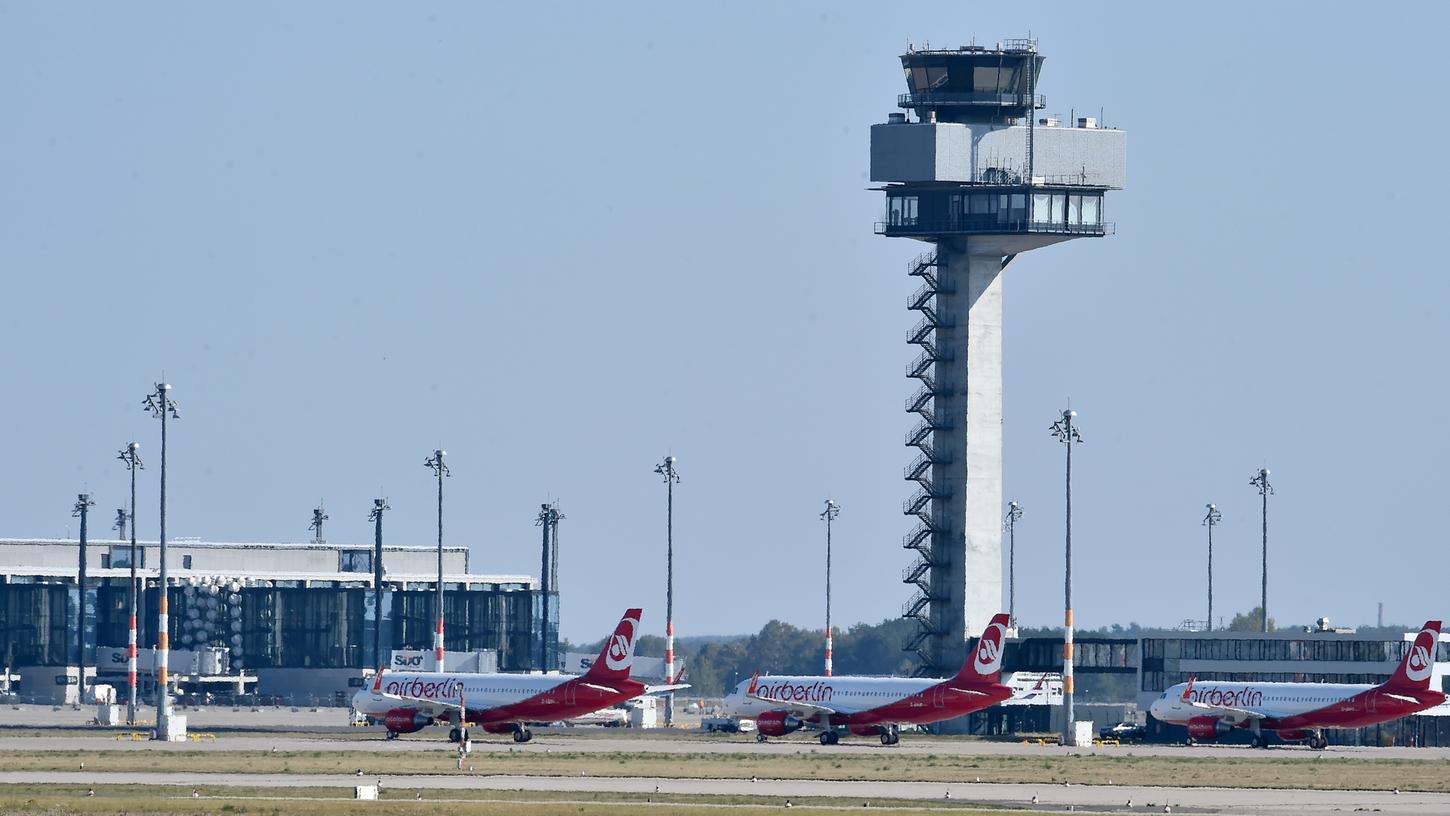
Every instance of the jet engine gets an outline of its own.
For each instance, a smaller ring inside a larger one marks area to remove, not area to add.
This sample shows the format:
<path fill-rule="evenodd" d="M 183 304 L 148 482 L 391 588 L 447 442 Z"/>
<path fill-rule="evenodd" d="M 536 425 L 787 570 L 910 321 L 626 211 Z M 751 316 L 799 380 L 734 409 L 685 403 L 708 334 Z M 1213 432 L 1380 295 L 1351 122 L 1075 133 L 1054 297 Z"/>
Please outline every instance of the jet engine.
<path fill-rule="evenodd" d="M 771 737 L 778 737 L 799 730 L 803 724 L 799 719 L 784 711 L 776 711 L 763 712 L 756 719 L 757 730 L 759 734 Z"/>
<path fill-rule="evenodd" d="M 417 732 L 433 722 L 433 718 L 415 709 L 407 708 L 396 708 L 387 712 L 383 718 L 383 722 L 388 731 L 397 734 Z"/>
<path fill-rule="evenodd" d="M 1189 737 L 1195 740 L 1214 740 L 1230 731 L 1232 726 L 1217 718 L 1210 716 L 1192 717 L 1187 724 L 1187 729 Z"/>

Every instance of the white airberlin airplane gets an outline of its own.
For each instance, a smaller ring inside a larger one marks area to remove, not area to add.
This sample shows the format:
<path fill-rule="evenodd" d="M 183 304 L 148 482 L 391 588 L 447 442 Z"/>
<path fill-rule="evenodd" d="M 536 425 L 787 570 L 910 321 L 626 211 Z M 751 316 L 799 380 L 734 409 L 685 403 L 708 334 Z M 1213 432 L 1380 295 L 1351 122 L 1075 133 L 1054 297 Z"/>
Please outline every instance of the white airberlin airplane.
<path fill-rule="evenodd" d="M 688 684 L 650 687 L 629 677 L 642 610 L 629 609 L 586 674 L 580 676 L 489 673 L 387 672 L 380 670 L 371 689 L 357 692 L 352 703 L 356 710 L 384 723 L 389 739 L 417 731 L 437 721 L 451 723 L 450 742 L 467 741 L 467 726 L 474 723 L 490 734 L 511 733 L 515 742 L 528 742 L 533 736 L 527 724 L 568 719 L 607 708 L 642 695 L 687 688 Z"/>
<path fill-rule="evenodd" d="M 837 744 L 841 730 L 859 736 L 878 735 L 885 746 L 899 742 L 899 724 L 924 724 L 950 719 L 991 706 L 1012 697 L 1012 690 L 1000 682 L 1000 670 L 1008 620 L 1007 614 L 995 615 L 957 675 L 947 679 L 833 676 L 757 676 L 736 686 L 724 700 L 724 709 L 733 716 L 755 718 L 758 741 L 800 730 L 817 730 L 822 745 Z"/>
<path fill-rule="evenodd" d="M 1324 749 L 1328 744 L 1321 731 L 1325 728 L 1356 728 L 1394 720 L 1440 704 L 1447 698 L 1443 692 L 1429 688 L 1441 626 L 1441 621 L 1427 621 L 1389 680 L 1378 686 L 1365 685 L 1267 682 L 1261 683 L 1203 682 L 1192 681 L 1169 688 L 1150 707 L 1151 714 L 1160 721 L 1187 726 L 1189 742 L 1215 739 L 1236 728 L 1252 730 L 1254 747 L 1265 747 L 1264 731 L 1276 731 L 1281 739 L 1292 741 L 1307 740 L 1311 748 Z"/>

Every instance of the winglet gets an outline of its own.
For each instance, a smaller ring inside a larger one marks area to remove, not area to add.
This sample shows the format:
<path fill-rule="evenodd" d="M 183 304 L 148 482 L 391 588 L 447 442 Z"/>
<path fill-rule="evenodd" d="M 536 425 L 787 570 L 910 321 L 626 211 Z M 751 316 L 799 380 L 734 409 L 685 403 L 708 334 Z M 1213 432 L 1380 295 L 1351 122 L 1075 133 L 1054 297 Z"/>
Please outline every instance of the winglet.
<path fill-rule="evenodd" d="M 1189 702 L 1192 689 L 1197 676 L 1192 674 L 1187 682 L 1181 698 L 1185 702 Z"/>
<path fill-rule="evenodd" d="M 383 675 L 385 668 L 380 665 L 375 676 L 375 680 L 372 691 L 376 694 L 381 692 L 381 684 Z"/>
<path fill-rule="evenodd" d="M 751 697 L 755 696 L 759 675 L 758 669 L 753 675 L 746 692 L 746 696 Z"/>
<path fill-rule="evenodd" d="M 1432 620 L 1426 622 L 1406 652 L 1391 678 L 1384 684 L 1386 688 L 1406 690 L 1428 690 L 1433 670 L 1436 648 L 1440 637 L 1441 621 Z"/>

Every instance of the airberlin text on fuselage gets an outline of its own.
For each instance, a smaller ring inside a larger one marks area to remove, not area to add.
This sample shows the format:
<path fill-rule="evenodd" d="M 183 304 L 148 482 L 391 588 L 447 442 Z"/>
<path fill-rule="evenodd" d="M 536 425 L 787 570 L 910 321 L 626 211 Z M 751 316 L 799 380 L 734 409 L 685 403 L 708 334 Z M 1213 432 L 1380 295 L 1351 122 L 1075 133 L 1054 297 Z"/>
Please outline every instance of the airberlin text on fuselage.
<path fill-rule="evenodd" d="M 762 696 L 775 699 L 808 702 L 818 702 L 831 700 L 833 696 L 833 687 L 820 681 L 809 684 L 794 684 L 787 682 L 780 682 L 773 685 L 768 682 L 761 681 L 757 686 L 756 693 Z"/>
<path fill-rule="evenodd" d="M 383 683 L 383 690 L 389 694 L 400 696 L 429 699 L 456 699 L 461 689 L 461 682 L 456 679 L 426 680 L 415 678 L 408 680 L 393 680 Z"/>
<path fill-rule="evenodd" d="M 1246 688 L 1237 689 L 1203 688 L 1194 687 L 1189 694 L 1189 701 L 1215 706 L 1238 707 L 1257 706 L 1262 704 L 1263 698 L 1263 692 Z"/>

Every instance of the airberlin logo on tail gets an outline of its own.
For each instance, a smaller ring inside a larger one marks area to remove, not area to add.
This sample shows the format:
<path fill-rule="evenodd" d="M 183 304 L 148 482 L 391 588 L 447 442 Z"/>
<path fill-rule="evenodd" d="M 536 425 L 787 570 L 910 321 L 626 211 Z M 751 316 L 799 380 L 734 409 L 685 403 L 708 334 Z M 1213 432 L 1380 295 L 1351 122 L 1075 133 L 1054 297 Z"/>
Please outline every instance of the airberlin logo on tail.
<path fill-rule="evenodd" d="M 1415 682 L 1420 682 L 1430 677 L 1433 662 L 1430 651 L 1436 641 L 1438 633 L 1430 629 L 1424 629 L 1418 636 L 1407 657 L 1405 665 L 1405 674 L 1408 679 Z"/>
<path fill-rule="evenodd" d="M 1002 623 L 992 622 L 985 630 L 977 646 L 973 668 L 977 673 L 985 676 L 996 673 L 1000 668 L 1006 631 L 1006 627 Z"/>
<path fill-rule="evenodd" d="M 632 662 L 633 643 L 636 633 L 637 621 L 631 618 L 623 618 L 619 628 L 612 637 L 609 645 L 605 654 L 605 662 L 607 667 L 612 670 L 619 671 L 627 670 Z"/>

